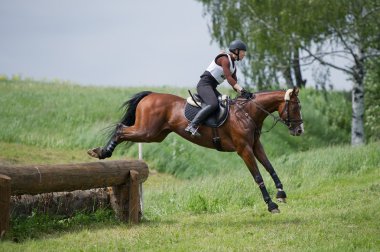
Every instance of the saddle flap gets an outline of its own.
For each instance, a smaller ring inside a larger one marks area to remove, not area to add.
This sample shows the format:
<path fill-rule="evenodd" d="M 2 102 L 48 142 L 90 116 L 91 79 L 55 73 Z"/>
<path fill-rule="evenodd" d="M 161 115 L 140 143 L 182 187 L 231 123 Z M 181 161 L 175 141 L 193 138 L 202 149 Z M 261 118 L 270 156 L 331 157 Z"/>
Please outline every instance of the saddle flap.
<path fill-rule="evenodd" d="M 207 118 L 203 125 L 208 126 L 214 128 L 220 127 L 226 120 L 228 116 L 229 110 L 229 99 L 227 95 L 225 99 L 226 100 L 223 100 L 219 99 L 219 108 L 216 113 L 213 114 Z M 201 108 L 199 105 L 203 106 L 202 105 L 201 103 L 197 101 L 198 105 L 197 106 L 192 97 L 188 97 L 190 98 L 187 98 L 187 102 L 185 108 L 185 117 L 190 121 L 192 121 Z M 188 101 L 191 100 L 190 102 Z"/>
<path fill-rule="evenodd" d="M 195 107 L 203 107 L 204 104 L 201 98 L 198 94 L 191 94 L 190 92 L 190 96 L 186 99 L 187 103 Z M 227 106 L 226 105 L 229 99 L 229 96 L 224 94 L 220 96 L 218 96 L 218 98 L 219 104 L 223 106 Z"/>
<path fill-rule="evenodd" d="M 187 99 L 187 103 L 195 107 L 203 106 L 202 105 L 202 101 L 200 97 L 198 96 L 200 95 L 195 94 L 193 95 L 188 97 Z"/>

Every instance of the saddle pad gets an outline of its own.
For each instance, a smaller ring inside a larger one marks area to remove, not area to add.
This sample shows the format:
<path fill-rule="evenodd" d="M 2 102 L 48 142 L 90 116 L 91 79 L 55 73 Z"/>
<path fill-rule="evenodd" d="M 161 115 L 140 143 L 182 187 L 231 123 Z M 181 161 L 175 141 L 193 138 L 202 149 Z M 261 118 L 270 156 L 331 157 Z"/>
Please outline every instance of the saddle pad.
<path fill-rule="evenodd" d="M 203 124 L 203 125 L 214 128 L 220 127 L 226 120 L 228 116 L 229 108 L 229 104 L 226 105 L 228 106 L 220 106 L 217 112 L 209 117 Z M 191 121 L 193 120 L 195 116 L 201 108 L 197 107 L 195 107 L 187 103 L 186 102 L 185 109 L 185 116 L 187 120 Z"/>

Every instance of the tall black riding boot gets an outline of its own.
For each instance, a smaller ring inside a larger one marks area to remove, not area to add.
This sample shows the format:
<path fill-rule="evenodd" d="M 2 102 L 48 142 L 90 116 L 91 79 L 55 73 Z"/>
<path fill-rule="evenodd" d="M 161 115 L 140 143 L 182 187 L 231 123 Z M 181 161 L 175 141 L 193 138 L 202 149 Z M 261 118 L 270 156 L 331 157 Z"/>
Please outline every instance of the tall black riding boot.
<path fill-rule="evenodd" d="M 209 115 L 214 111 L 214 107 L 210 105 L 207 105 L 201 109 L 190 123 L 185 129 L 185 131 L 190 133 L 193 136 L 200 137 L 201 135 L 197 132 L 199 124 L 206 120 Z"/>

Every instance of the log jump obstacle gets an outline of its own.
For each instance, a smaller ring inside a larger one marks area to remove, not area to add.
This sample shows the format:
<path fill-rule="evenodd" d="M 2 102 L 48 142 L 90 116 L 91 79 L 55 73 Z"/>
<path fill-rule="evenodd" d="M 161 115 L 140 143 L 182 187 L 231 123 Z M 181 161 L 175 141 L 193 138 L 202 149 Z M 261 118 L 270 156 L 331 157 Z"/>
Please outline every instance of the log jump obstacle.
<path fill-rule="evenodd" d="M 112 187 L 113 194 L 111 198 L 116 215 L 120 220 L 132 223 L 138 223 L 140 216 L 139 215 L 142 211 L 140 203 L 140 197 L 139 186 L 148 178 L 149 172 L 147 164 L 140 160 L 119 160 L 115 161 L 92 162 L 73 164 L 40 165 L 4 165 L 0 166 L 0 237 L 3 236 L 9 227 L 10 211 L 10 199 L 11 195 L 21 195 L 26 194 L 33 195 L 43 193 L 83 190 L 106 187 Z"/>

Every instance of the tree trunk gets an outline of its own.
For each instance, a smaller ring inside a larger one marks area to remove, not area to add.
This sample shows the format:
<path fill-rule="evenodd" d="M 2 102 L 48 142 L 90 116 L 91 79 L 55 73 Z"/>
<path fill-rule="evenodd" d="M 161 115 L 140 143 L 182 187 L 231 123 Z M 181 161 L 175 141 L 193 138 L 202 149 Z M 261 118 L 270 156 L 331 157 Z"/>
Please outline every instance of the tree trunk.
<path fill-rule="evenodd" d="M 306 83 L 306 79 L 303 79 L 302 76 L 301 68 L 300 64 L 299 53 L 299 48 L 296 48 L 294 51 L 294 56 L 292 62 L 293 60 L 293 68 L 296 81 L 296 85 L 298 88 L 302 88 L 305 87 Z"/>
<path fill-rule="evenodd" d="M 286 82 L 287 87 L 289 88 L 293 88 L 294 86 L 294 84 L 291 72 L 291 67 L 289 66 L 285 66 L 287 67 L 282 70 L 282 72 L 283 76 Z"/>
<path fill-rule="evenodd" d="M 361 145 L 365 143 L 364 126 L 364 113 L 365 109 L 364 96 L 364 83 L 365 71 L 364 60 L 362 56 L 363 55 L 362 50 L 358 50 L 358 54 L 357 58 L 356 63 L 353 69 L 354 75 L 354 85 L 352 91 L 352 118 L 351 141 L 351 145 L 355 146 L 357 145 Z"/>
<path fill-rule="evenodd" d="M 364 131 L 364 122 L 363 122 L 365 106 L 364 108 L 364 90 L 363 79 L 361 83 L 355 83 L 352 92 L 352 119 L 351 140 L 351 144 L 355 146 L 356 145 L 360 145 L 364 144 L 365 140 Z"/>

